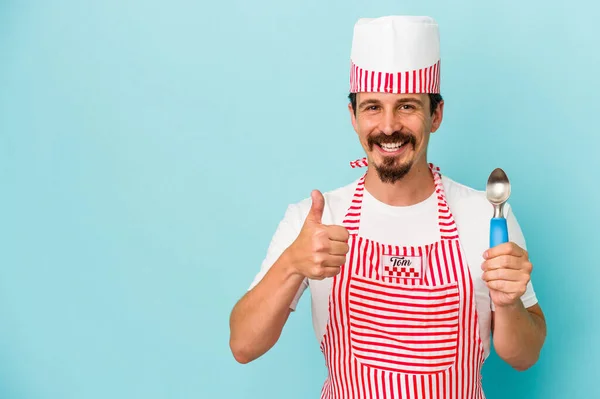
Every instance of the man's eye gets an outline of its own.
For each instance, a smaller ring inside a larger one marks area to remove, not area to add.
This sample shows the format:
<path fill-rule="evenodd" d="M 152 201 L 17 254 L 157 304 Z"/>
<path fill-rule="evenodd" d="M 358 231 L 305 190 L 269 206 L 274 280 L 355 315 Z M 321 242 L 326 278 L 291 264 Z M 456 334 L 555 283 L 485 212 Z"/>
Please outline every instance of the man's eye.
<path fill-rule="evenodd" d="M 413 105 L 407 104 L 405 104 L 401 106 L 400 109 L 405 110 L 413 110 L 415 107 Z"/>
<path fill-rule="evenodd" d="M 373 106 L 369 106 L 364 110 L 369 111 L 375 111 L 379 109 L 380 108 L 376 105 L 371 105 Z"/>

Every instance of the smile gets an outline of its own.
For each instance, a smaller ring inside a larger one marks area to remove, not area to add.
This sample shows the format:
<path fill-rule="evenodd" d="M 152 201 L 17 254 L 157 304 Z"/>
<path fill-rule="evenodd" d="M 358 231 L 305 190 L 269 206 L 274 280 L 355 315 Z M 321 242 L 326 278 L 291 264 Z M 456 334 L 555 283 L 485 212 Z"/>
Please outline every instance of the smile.
<path fill-rule="evenodd" d="M 402 152 L 403 152 L 404 149 L 408 147 L 408 141 L 403 142 L 383 143 L 379 143 L 375 144 L 375 147 L 382 153 L 388 155 L 396 155 Z"/>

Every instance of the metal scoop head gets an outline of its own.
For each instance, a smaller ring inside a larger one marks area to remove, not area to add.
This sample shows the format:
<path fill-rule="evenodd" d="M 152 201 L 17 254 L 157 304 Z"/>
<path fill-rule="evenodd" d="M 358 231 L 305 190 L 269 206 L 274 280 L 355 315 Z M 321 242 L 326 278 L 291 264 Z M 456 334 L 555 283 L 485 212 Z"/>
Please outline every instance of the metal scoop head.
<path fill-rule="evenodd" d="M 509 180 L 505 172 L 500 168 L 496 168 L 489 176 L 486 188 L 486 196 L 488 200 L 494 207 L 494 217 L 504 217 L 503 212 L 503 207 L 510 195 L 511 189 Z"/>

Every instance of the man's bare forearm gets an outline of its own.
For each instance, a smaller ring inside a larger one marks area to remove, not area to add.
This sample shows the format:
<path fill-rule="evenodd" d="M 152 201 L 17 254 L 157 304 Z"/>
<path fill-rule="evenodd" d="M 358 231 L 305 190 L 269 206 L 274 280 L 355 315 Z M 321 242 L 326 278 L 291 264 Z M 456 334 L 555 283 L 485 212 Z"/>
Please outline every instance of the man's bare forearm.
<path fill-rule="evenodd" d="M 514 368 L 521 371 L 525 370 L 532 366 L 538 360 L 546 335 L 546 327 L 543 314 L 539 306 L 534 306 L 528 311 L 519 300 L 515 305 L 499 307 L 496 307 L 494 317 L 494 330 L 493 335 L 494 347 L 499 356 Z"/>
<path fill-rule="evenodd" d="M 230 348 L 237 361 L 241 363 L 247 363 L 261 356 L 269 350 L 277 341 L 290 313 L 290 306 L 303 280 L 303 276 L 294 273 L 284 252 L 256 286 L 242 297 L 232 311 L 230 319 Z"/>
<path fill-rule="evenodd" d="M 288 247 L 256 286 L 237 303 L 232 312 L 230 320 L 230 346 L 235 358 L 242 363 L 247 363 L 261 356 L 269 350 L 277 341 L 290 313 L 290 306 L 304 278 L 320 280 L 338 275 L 341 267 L 346 261 L 345 257 L 349 250 L 348 244 L 349 234 L 344 226 L 322 224 L 322 218 L 325 205 L 325 199 L 320 191 L 314 189 L 311 193 L 312 204 L 301 229 L 293 243 Z"/>

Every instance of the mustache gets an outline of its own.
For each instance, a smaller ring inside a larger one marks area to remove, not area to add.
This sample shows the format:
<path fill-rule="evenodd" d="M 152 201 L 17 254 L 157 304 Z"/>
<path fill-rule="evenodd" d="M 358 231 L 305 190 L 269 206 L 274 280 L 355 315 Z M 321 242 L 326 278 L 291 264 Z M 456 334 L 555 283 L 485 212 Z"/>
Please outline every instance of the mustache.
<path fill-rule="evenodd" d="M 389 135 L 382 133 L 370 136 L 367 141 L 370 150 L 372 150 L 375 144 L 381 144 L 402 142 L 404 144 L 411 144 L 415 146 L 417 141 L 416 137 L 410 132 L 407 133 L 399 131 L 396 131 Z"/>

